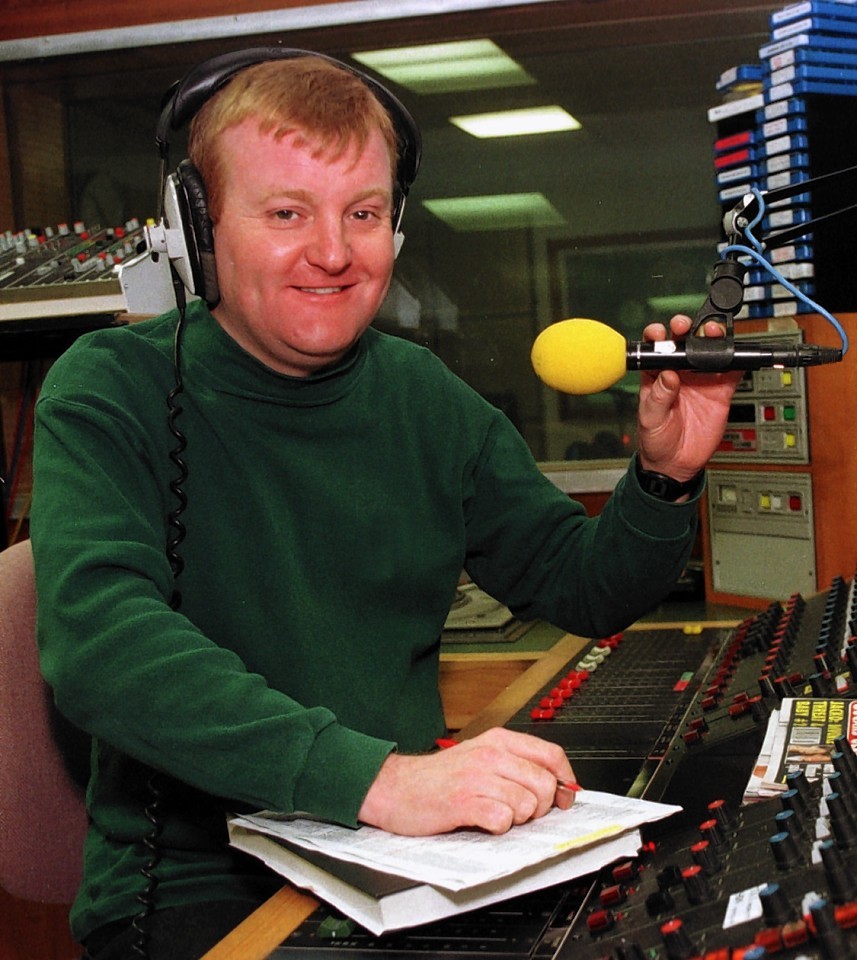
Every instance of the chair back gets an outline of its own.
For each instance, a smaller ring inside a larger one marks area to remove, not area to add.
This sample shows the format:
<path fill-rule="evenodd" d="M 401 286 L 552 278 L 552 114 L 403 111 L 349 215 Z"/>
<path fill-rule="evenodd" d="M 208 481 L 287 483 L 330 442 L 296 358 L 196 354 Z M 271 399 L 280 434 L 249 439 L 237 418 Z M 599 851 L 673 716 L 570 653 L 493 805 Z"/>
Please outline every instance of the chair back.
<path fill-rule="evenodd" d="M 83 843 L 87 825 L 81 767 L 87 748 L 87 738 L 56 711 L 50 690 L 40 674 L 35 632 L 36 608 L 32 550 L 28 540 L 0 551 L 0 886 L 16 898 L 47 903 L 71 903 L 81 879 Z M 77 762 L 76 774 L 70 767 Z"/>

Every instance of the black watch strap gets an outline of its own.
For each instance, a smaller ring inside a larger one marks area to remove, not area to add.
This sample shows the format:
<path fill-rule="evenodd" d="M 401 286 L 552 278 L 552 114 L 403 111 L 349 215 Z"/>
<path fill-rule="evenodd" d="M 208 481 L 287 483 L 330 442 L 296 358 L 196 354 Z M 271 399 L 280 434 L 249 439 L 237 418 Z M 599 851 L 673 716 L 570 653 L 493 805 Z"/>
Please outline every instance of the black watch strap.
<path fill-rule="evenodd" d="M 645 492 L 658 499 L 668 502 L 674 502 L 684 495 L 693 492 L 697 487 L 703 471 L 701 471 L 687 481 L 678 481 L 666 475 L 653 471 L 646 470 L 641 467 L 639 460 L 635 460 L 635 471 L 637 479 L 641 487 Z"/>

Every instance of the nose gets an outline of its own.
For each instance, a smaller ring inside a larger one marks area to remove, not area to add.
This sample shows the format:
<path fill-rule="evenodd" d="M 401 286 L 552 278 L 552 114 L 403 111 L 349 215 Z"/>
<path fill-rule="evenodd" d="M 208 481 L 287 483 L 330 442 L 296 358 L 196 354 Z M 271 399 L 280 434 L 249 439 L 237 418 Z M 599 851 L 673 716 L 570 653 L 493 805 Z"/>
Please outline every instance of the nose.
<path fill-rule="evenodd" d="M 314 223 L 306 249 L 306 255 L 308 262 L 323 269 L 327 272 L 333 274 L 342 272 L 351 262 L 351 246 L 345 225 L 339 217 L 318 218 Z"/>

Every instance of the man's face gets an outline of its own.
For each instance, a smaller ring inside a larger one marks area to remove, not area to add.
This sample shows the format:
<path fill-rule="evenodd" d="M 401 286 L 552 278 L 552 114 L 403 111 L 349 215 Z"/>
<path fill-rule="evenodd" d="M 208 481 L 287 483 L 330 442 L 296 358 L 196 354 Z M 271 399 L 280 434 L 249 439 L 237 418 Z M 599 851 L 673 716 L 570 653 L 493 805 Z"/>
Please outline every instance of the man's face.
<path fill-rule="evenodd" d="M 242 347 L 271 368 L 293 376 L 306 376 L 339 360 L 369 326 L 386 294 L 392 273 L 394 254 L 391 217 L 393 180 L 390 156 L 380 132 L 374 132 L 361 152 L 354 143 L 336 160 L 293 133 L 279 139 L 261 134 L 252 118 L 224 131 L 220 144 L 226 174 L 222 184 L 221 212 L 214 229 L 215 256 L 221 300 L 213 312 L 219 323 Z"/>

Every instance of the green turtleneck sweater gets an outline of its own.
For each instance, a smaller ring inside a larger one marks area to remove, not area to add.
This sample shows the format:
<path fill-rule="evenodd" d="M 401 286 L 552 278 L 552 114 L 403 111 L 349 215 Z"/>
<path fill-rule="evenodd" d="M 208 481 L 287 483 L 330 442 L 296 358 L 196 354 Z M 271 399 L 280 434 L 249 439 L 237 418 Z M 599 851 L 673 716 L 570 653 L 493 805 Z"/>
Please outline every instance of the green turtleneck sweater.
<path fill-rule="evenodd" d="M 278 881 L 226 847 L 225 812 L 236 809 L 299 810 L 353 825 L 365 794 L 389 750 L 426 751 L 445 728 L 437 684 L 439 639 L 461 570 L 524 618 L 540 618 L 579 634 L 603 637 L 630 623 L 660 598 L 684 566 L 693 539 L 696 505 L 661 504 L 640 491 L 632 475 L 625 477 L 601 516 L 593 520 L 541 475 L 515 429 L 428 351 L 370 329 L 343 363 L 308 380 L 280 376 L 243 351 L 199 303 L 190 306 L 183 350 L 180 428 L 187 439 L 180 609 L 171 610 L 172 570 L 165 553 L 175 471 L 165 398 L 172 387 L 175 314 L 84 336 L 53 365 L 38 402 L 31 533 L 36 561 L 39 638 L 43 669 L 64 715 L 94 738 L 85 877 L 71 917 L 75 936 L 137 912 L 151 770 L 158 770 L 162 801 L 158 905 L 267 894 Z"/>

